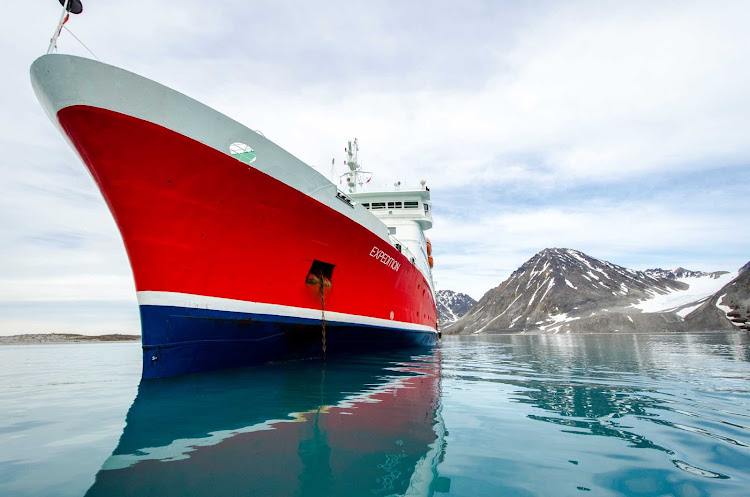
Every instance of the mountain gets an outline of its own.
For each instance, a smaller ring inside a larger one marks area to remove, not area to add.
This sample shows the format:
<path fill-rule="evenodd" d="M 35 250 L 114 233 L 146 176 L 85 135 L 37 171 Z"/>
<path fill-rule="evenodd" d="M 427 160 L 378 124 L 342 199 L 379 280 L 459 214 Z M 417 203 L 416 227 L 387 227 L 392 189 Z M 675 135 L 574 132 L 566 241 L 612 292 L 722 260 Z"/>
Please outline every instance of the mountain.
<path fill-rule="evenodd" d="M 697 308 L 685 316 L 685 321 L 697 328 L 710 329 L 716 322 L 723 323 L 725 319 L 730 321 L 737 327 L 750 331 L 750 261 L 739 270 L 738 276 L 700 304 Z"/>
<path fill-rule="evenodd" d="M 442 327 L 454 322 L 466 313 L 477 302 L 473 298 L 463 293 L 458 293 L 451 290 L 437 290 L 437 305 L 438 315 Z"/>
<path fill-rule="evenodd" d="M 667 271 L 661 270 L 637 271 L 594 258 L 573 249 L 552 248 L 541 251 L 525 263 L 500 285 L 486 293 L 467 314 L 443 330 L 447 334 L 530 332 L 568 333 L 574 332 L 647 331 L 687 331 L 685 314 L 693 310 L 689 305 L 712 294 L 732 277 L 727 272 L 707 273 L 682 269 Z M 728 320 L 717 320 L 713 329 L 732 327 Z"/>
<path fill-rule="evenodd" d="M 645 270 L 644 273 L 648 275 L 664 278 L 675 280 L 675 279 L 692 278 L 707 278 L 705 277 L 716 279 L 725 274 L 730 274 L 726 271 L 705 272 L 689 270 L 681 267 L 674 268 L 676 269 L 667 270 L 659 268 Z"/>

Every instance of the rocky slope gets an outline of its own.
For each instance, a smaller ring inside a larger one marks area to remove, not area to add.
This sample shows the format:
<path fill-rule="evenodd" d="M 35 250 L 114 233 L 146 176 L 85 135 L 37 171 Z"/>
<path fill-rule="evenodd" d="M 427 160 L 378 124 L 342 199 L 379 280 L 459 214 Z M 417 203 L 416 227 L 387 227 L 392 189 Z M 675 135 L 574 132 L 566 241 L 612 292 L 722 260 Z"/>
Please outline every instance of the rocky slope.
<path fill-rule="evenodd" d="M 694 327 L 699 328 L 709 329 L 719 323 L 723 323 L 728 320 L 738 327 L 750 331 L 750 261 L 741 268 L 737 277 L 717 291 L 714 295 L 706 299 L 700 305 L 685 316 L 685 321 Z"/>
<path fill-rule="evenodd" d="M 441 325 L 446 326 L 454 322 L 466 313 L 477 301 L 468 295 L 450 290 L 437 290 L 437 310 Z"/>
<path fill-rule="evenodd" d="M 466 315 L 444 329 L 445 334 L 537 332 L 559 333 L 582 332 L 687 331 L 699 325 L 699 321 L 688 321 L 685 316 L 696 309 L 695 298 L 705 298 L 730 279 L 727 272 L 704 273 L 682 269 L 637 271 L 594 258 L 575 250 L 554 248 L 541 251 L 520 267 L 502 284 L 486 293 Z M 734 326 L 725 318 L 707 321 L 702 329 L 728 329 Z M 700 291 L 688 291 L 694 286 Z"/>
<path fill-rule="evenodd" d="M 693 271 L 680 267 L 666 270 L 659 268 L 645 270 L 644 273 L 648 275 L 675 280 L 675 279 L 692 278 L 710 278 L 715 279 L 719 278 L 723 275 L 729 273 L 726 271 L 717 271 L 713 272 Z"/>

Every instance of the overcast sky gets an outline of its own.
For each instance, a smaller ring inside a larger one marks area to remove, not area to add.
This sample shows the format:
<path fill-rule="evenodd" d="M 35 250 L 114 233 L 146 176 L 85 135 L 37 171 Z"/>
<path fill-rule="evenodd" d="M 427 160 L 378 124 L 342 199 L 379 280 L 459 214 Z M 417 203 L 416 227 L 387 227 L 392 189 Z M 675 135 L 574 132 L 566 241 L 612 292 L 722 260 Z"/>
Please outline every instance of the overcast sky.
<path fill-rule="evenodd" d="M 265 135 L 326 175 L 348 138 L 359 137 L 363 163 L 376 173 L 371 189 L 387 188 L 396 180 L 415 187 L 423 177 L 431 188 L 436 223 L 432 232 L 437 288 L 466 292 L 477 299 L 544 247 L 569 247 L 629 268 L 668 267 L 734 271 L 750 259 L 750 29 L 750 1 L 443 2 L 283 2 L 161 0 L 140 4 L 111 0 L 87 0 L 82 15 L 72 16 L 68 26 L 102 61 L 142 74 L 202 101 Z M 131 274 L 117 229 L 93 181 L 36 102 L 27 76 L 30 63 L 45 51 L 60 12 L 55 0 L 29 0 L 14 4 L 0 33 L 4 67 L 0 97 L 0 335 L 27 332 L 139 332 L 138 314 Z M 59 52 L 91 56 L 69 33 L 63 31 Z"/>

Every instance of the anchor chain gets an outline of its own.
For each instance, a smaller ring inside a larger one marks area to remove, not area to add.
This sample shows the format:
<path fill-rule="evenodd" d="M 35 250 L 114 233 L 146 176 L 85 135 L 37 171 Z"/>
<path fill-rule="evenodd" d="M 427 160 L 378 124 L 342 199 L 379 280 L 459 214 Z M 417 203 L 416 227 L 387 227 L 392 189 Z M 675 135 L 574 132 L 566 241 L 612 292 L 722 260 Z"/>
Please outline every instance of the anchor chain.
<path fill-rule="evenodd" d="M 321 274 L 320 283 L 321 311 L 321 317 L 322 339 L 322 348 L 324 362 L 326 359 L 326 330 L 325 307 L 325 281 Z"/>

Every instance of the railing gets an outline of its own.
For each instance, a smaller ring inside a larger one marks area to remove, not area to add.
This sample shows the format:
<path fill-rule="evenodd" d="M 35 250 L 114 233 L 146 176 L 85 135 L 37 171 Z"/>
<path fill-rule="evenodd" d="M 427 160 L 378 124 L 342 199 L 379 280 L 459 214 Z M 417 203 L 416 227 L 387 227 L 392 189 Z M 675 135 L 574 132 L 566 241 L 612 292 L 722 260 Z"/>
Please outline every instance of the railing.
<path fill-rule="evenodd" d="M 422 272 L 428 282 L 431 280 L 431 272 L 425 261 L 420 258 L 416 257 L 402 242 L 392 235 L 389 235 L 390 240 L 391 244 L 395 247 L 397 245 L 401 247 L 399 251 Z"/>
<path fill-rule="evenodd" d="M 402 242 L 392 235 L 389 235 L 390 241 L 395 248 L 396 246 L 400 247 L 400 252 L 404 255 L 412 262 L 416 265 L 416 257 Z"/>

